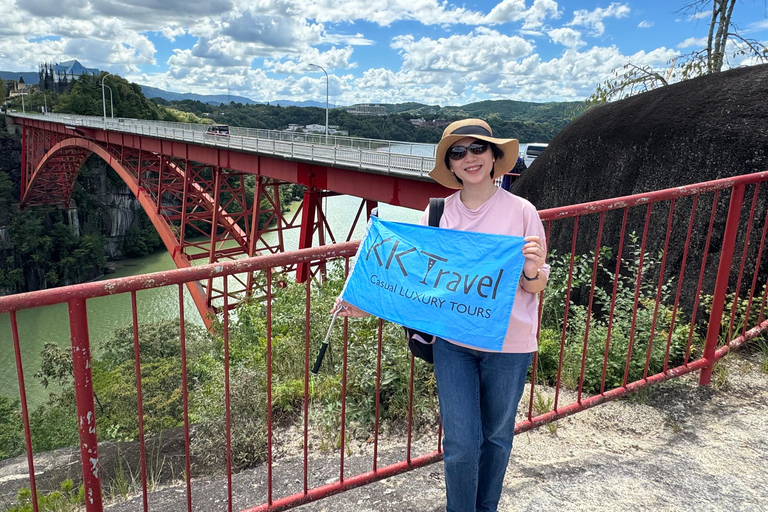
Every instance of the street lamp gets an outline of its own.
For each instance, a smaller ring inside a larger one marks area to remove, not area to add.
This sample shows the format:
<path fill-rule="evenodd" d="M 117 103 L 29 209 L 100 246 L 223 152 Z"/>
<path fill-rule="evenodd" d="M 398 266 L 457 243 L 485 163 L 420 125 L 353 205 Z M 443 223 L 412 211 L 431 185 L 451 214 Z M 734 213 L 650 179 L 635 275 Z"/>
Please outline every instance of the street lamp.
<path fill-rule="evenodd" d="M 25 93 L 21 92 L 20 94 L 22 98 L 22 106 L 23 114 L 25 114 L 25 104 L 24 99 Z"/>
<path fill-rule="evenodd" d="M 326 120 L 325 125 L 326 145 L 327 142 L 329 127 L 328 123 L 329 117 L 328 118 L 329 112 L 328 108 L 329 88 L 329 80 L 328 75 L 325 69 L 321 66 L 313 63 L 309 63 L 309 65 L 319 68 L 325 73 L 326 77 Z"/>
<path fill-rule="evenodd" d="M 105 78 L 109 75 L 109 73 L 105 73 L 101 81 L 102 91 L 103 113 L 103 125 L 105 131 L 106 129 L 106 108 L 105 97 L 104 82 Z"/>
<path fill-rule="evenodd" d="M 110 102 L 111 114 L 111 118 L 114 118 L 113 101 L 113 96 L 112 92 L 111 87 L 105 84 L 102 84 L 102 86 L 107 88 L 110 92 Z"/>
<path fill-rule="evenodd" d="M 47 97 L 45 93 L 45 91 L 43 91 L 44 98 L 44 102 L 45 106 L 44 114 L 46 114 L 48 113 L 47 102 Z"/>

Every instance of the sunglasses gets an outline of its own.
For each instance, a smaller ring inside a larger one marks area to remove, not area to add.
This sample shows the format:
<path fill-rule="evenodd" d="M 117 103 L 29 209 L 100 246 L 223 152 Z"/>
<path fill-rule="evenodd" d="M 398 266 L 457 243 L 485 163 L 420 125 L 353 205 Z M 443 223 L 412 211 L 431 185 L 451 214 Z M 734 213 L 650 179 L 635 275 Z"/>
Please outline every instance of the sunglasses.
<path fill-rule="evenodd" d="M 454 146 L 449 149 L 448 155 L 451 160 L 461 160 L 466 156 L 468 151 L 475 155 L 480 155 L 484 153 L 488 150 L 490 144 L 487 142 L 477 142 L 471 144 L 468 146 Z"/>

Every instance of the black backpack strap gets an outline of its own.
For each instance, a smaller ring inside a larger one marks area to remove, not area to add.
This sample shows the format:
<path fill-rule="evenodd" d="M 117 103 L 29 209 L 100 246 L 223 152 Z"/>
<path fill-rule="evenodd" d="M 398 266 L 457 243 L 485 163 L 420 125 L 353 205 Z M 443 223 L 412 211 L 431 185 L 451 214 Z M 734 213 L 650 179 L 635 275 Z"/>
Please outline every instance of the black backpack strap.
<path fill-rule="evenodd" d="M 445 198 L 430 198 L 429 207 L 429 226 L 438 227 L 443 213 L 444 207 Z"/>

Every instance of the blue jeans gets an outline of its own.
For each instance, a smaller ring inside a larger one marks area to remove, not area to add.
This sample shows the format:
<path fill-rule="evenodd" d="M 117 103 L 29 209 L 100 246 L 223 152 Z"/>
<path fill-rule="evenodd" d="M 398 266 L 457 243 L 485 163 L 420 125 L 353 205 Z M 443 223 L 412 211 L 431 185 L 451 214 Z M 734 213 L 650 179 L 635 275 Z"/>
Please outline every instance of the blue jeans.
<path fill-rule="evenodd" d="M 496 511 L 512 446 L 517 408 L 523 391 L 528 369 L 532 360 L 533 353 L 491 353 L 465 348 L 438 338 L 433 347 L 435 370 L 443 433 L 444 466 L 448 512 Z"/>

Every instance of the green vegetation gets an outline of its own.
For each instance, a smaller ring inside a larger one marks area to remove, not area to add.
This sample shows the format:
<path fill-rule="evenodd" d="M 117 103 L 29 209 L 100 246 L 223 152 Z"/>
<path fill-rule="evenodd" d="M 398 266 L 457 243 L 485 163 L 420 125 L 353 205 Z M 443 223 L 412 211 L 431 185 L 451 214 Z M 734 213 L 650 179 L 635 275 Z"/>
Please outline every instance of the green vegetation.
<path fill-rule="evenodd" d="M 632 382 L 643 378 L 646 361 L 650 360 L 647 375 L 659 373 L 667 367 L 672 368 L 682 363 L 688 346 L 690 325 L 677 310 L 671 335 L 673 308 L 670 293 L 675 288 L 673 279 L 668 280 L 661 286 L 661 296 L 657 292 L 658 281 L 650 277 L 659 270 L 662 254 L 655 258 L 646 252 L 643 258 L 643 280 L 635 302 L 636 278 L 641 256 L 636 235 L 631 234 L 626 255 L 621 262 L 622 272 L 617 281 L 615 299 L 613 295 L 613 270 L 609 269 L 611 261 L 615 262 L 609 249 L 603 247 L 598 256 L 598 266 L 591 313 L 588 323 L 586 299 L 576 302 L 574 296 L 588 297 L 593 277 L 594 253 L 574 256 L 571 299 L 563 353 L 562 381 L 568 387 L 578 390 L 580 383 L 585 393 L 600 393 L 602 377 L 605 370 L 605 390 L 620 386 L 625 382 Z M 561 347 L 564 304 L 570 264 L 570 254 L 560 255 L 553 251 L 548 257 L 552 268 L 549 285 L 545 293 L 537 375 L 542 382 L 552 384 L 556 381 Z M 692 348 L 695 352 L 704 345 L 695 328 Z M 579 380 L 585 346 L 584 371 L 583 384 Z M 615 303 L 614 315 L 610 316 L 611 302 Z"/>
<path fill-rule="evenodd" d="M 55 491 L 44 494 L 38 492 L 37 499 L 37 510 L 49 512 L 75 512 L 81 510 L 85 502 L 85 495 L 84 486 L 74 487 L 74 483 L 70 478 L 60 484 L 60 491 Z M 26 488 L 19 490 L 16 499 L 16 503 L 6 510 L 8 512 L 31 512 L 35 509 L 33 505 L 32 494 L 29 489 Z"/>
<path fill-rule="evenodd" d="M 636 235 L 630 235 L 614 295 L 612 251 L 603 247 L 598 253 L 596 284 L 590 317 L 587 323 L 587 303 L 595 254 L 575 255 L 572 272 L 569 254 L 551 254 L 551 282 L 545 293 L 536 382 L 543 385 L 554 385 L 559 372 L 563 386 L 589 394 L 599 393 L 604 370 L 607 390 L 642 378 L 646 359 L 650 358 L 649 376 L 681 364 L 688 346 L 690 323 L 677 311 L 673 329 L 670 302 L 675 280 L 666 280 L 657 294 L 661 255 L 643 254 L 643 279 L 635 300 L 635 282 L 641 255 Z M 343 271 L 332 264 L 326 281 L 308 286 L 288 280 L 284 288 L 277 282 L 285 277 L 274 275 L 273 289 L 278 290 L 271 305 L 272 414 L 278 429 L 302 424 L 306 398 L 309 406 L 311 449 L 330 450 L 340 447 L 343 331 L 338 324 L 331 334 L 330 347 L 319 375 L 311 376 L 305 399 L 304 366 L 311 363 L 328 329 L 328 311 L 343 285 Z M 267 380 L 267 319 L 265 302 L 244 303 L 230 319 L 228 339 L 232 434 L 232 463 L 237 470 L 263 462 L 266 456 Z M 215 334 L 186 324 L 185 329 L 190 419 L 195 428 L 191 447 L 196 472 L 220 471 L 225 463 L 225 351 L 222 325 L 215 327 Z M 183 425 L 180 336 L 178 320 L 139 326 L 145 430 L 151 437 Z M 103 441 L 135 441 L 138 436 L 137 399 L 132 328 L 120 328 L 101 347 L 92 369 L 96 397 L 98 437 Z M 380 320 L 372 317 L 351 320 L 347 350 L 346 437 L 363 441 L 371 436 L 375 424 L 377 332 Z M 38 378 L 47 386 L 56 387 L 49 400 L 30 415 L 34 451 L 40 451 L 78 444 L 70 351 L 47 344 Z M 407 417 L 411 360 L 399 326 L 383 321 L 381 349 L 381 385 L 378 394 L 381 429 L 403 431 Z M 438 422 L 435 377 L 429 366 L 416 361 L 413 422 L 417 432 Z M 0 457 L 10 457 L 24 452 L 19 402 L 0 397 Z M 107 486 L 114 496 L 125 496 L 135 484 L 135 475 L 120 465 Z M 551 411 L 554 399 L 540 386 L 533 402 L 536 415 Z M 741 299 L 736 304 L 734 330 L 743 328 L 748 305 Z M 691 358 L 699 357 L 703 342 L 698 325 L 692 332 Z M 566 284 L 570 275 L 573 288 L 570 297 L 568 325 L 563 333 Z M 306 352 L 305 301 L 308 291 L 310 302 L 309 356 Z M 724 387 L 727 383 L 727 373 L 716 368 L 712 383 Z M 752 303 L 761 305 L 765 289 L 757 293 Z M 734 305 L 732 296 L 726 303 L 727 320 Z M 730 324 L 725 322 L 721 344 L 726 342 Z M 702 309 L 708 309 L 712 299 L 702 297 Z M 162 463 L 158 462 L 154 478 L 159 481 Z M 757 308 L 751 308 L 749 322 L 754 322 Z M 28 503 L 30 497 L 21 493 L 19 502 Z M 556 434 L 557 424 L 546 427 Z M 585 379 L 579 381 L 583 363 Z M 610 325 L 610 344 L 605 348 Z"/>
<path fill-rule="evenodd" d="M 231 324 L 229 338 L 232 415 L 233 463 L 236 468 L 249 467 L 266 459 L 266 322 L 264 304 L 252 303 L 241 306 Z M 191 421 L 196 425 L 192 448 L 198 467 L 219 467 L 224 461 L 224 347 L 222 335 L 212 336 L 201 328 L 185 325 Z M 139 333 L 145 430 L 151 434 L 182 425 L 181 360 L 178 320 L 142 325 Z M 122 328 L 100 347 L 102 355 L 93 361 L 92 375 L 96 399 L 98 438 L 103 441 L 135 441 L 138 437 L 137 401 L 132 328 Z M 304 309 L 305 285 L 292 282 L 273 301 L 272 350 L 273 372 L 273 413 L 280 424 L 300 421 L 304 397 Z M 43 352 L 43 365 L 37 376 L 45 385 L 56 387 L 48 402 L 31 413 L 33 450 L 40 451 L 78 444 L 70 352 L 49 343 Z M 361 439 L 369 437 L 374 425 L 375 377 L 378 321 L 374 317 L 357 322 L 348 346 L 347 435 Z M 379 397 L 382 420 L 392 428 L 403 428 L 408 406 L 410 359 L 399 327 L 385 323 L 382 353 L 383 373 Z M 342 329 L 335 329 L 321 373 L 312 377 L 309 399 L 313 425 L 318 425 L 326 447 L 338 446 L 341 399 L 341 362 L 338 352 L 342 344 Z M 311 355 L 316 354 L 327 328 L 327 312 L 344 284 L 341 270 L 334 269 L 325 284 L 311 288 Z M 434 377 L 430 367 L 418 363 L 416 369 L 415 426 L 435 423 L 437 413 Z M 24 447 L 17 401 L 0 401 L 4 458 L 23 453 Z"/>
<path fill-rule="evenodd" d="M 443 128 L 423 128 L 412 125 L 410 119 L 423 118 L 428 121 L 439 120 L 451 121 L 468 117 L 480 117 L 487 120 L 499 137 L 516 137 L 523 142 L 548 141 L 574 117 L 574 113 L 582 107 L 582 102 L 554 103 L 541 104 L 507 100 L 478 102 L 460 107 L 429 106 L 416 103 L 386 105 L 388 116 L 366 116 L 349 114 L 344 108 L 332 109 L 329 113 L 329 123 L 347 131 L 349 136 L 413 142 L 436 143 L 439 139 Z M 282 130 L 291 125 L 324 124 L 325 112 L 324 108 L 233 103 L 216 106 L 192 100 L 172 101 L 154 98 L 154 102 L 180 112 L 187 112 L 197 117 L 235 126 L 265 129 Z"/>
<path fill-rule="evenodd" d="M 95 194 L 100 186 L 101 172 L 92 157 L 81 169 L 73 193 L 73 201 L 78 207 L 79 234 L 67 212 L 53 207 L 39 207 L 23 212 L 18 211 L 20 170 L 16 168 L 0 168 L 0 226 L 7 226 L 8 243 L 0 251 L 0 290 L 12 293 L 82 282 L 102 274 L 105 258 L 98 248 L 103 247 L 111 226 L 107 221 L 112 213 L 110 209 L 96 200 Z M 114 74 L 98 76 L 84 75 L 68 83 L 65 92 L 31 90 L 24 98 L 25 110 L 39 112 L 46 107 L 50 112 L 100 116 L 104 113 L 103 99 L 107 101 L 107 115 L 132 118 L 167 121 L 199 123 L 221 122 L 235 126 L 269 129 L 285 129 L 290 124 L 324 124 L 325 109 L 232 103 L 217 106 L 189 100 L 171 102 L 157 98 L 150 101 L 142 94 L 140 86 Z M 416 103 L 387 105 L 387 116 L 358 116 L 347 113 L 344 109 L 331 109 L 329 122 L 357 137 L 431 143 L 438 141 L 443 128 L 419 128 L 410 123 L 413 118 L 450 121 L 470 116 L 482 117 L 489 122 L 499 137 L 515 137 L 523 141 L 548 141 L 570 121 L 582 102 L 540 104 L 504 100 L 480 102 L 459 107 L 428 106 Z M 129 227 L 121 247 L 122 254 L 129 257 L 146 255 L 163 247 L 160 238 L 144 212 L 139 212 L 139 219 Z M 282 207 L 302 196 L 303 189 L 297 185 L 281 188 Z M 121 180 L 108 168 L 107 177 L 111 190 L 122 186 Z M 9 108 L 22 110 L 21 97 L 9 101 Z M 102 80 L 112 89 L 111 99 L 100 87 Z M 263 213 L 260 219 L 261 225 L 268 220 L 268 213 Z M 253 189 L 255 181 L 246 179 L 246 187 Z M 200 233 L 206 233 L 210 227 L 200 224 Z M 0 97 L 6 98 L 4 85 Z M 261 200 L 267 210 L 267 198 Z"/>
<path fill-rule="evenodd" d="M 5 254 L 0 259 L 0 288 L 16 291 L 25 291 L 28 283 L 33 283 L 42 288 L 72 283 L 95 277 L 101 273 L 105 262 L 102 239 L 100 233 L 84 230 L 79 238 L 74 234 L 65 210 L 61 210 L 54 207 L 42 207 L 21 212 L 13 208 L 6 210 L 11 218 L 6 227 L 6 234 L 13 247 L 14 251 L 0 251 Z M 0 179 L 0 187 L 4 180 Z"/>

